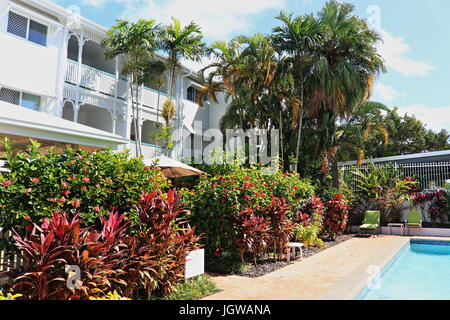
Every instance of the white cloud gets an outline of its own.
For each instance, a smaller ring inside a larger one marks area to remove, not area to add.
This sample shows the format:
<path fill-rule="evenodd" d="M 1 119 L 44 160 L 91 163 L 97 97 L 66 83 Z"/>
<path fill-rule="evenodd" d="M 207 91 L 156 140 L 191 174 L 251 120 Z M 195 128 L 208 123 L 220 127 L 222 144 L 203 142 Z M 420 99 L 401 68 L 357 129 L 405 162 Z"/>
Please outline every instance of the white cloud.
<path fill-rule="evenodd" d="M 378 51 L 385 60 L 387 67 L 406 76 L 410 76 L 415 75 L 424 76 L 433 69 L 432 65 L 426 62 L 412 59 L 406 55 L 411 52 L 410 46 L 401 37 L 395 36 L 386 31 L 381 29 L 379 32 L 383 40 L 378 46 Z"/>
<path fill-rule="evenodd" d="M 250 20 L 250 17 L 271 9 L 279 9 L 283 8 L 285 4 L 285 0 L 229 0 L 221 1 L 199 0 L 95 0 L 82 0 L 81 4 L 99 7 L 112 3 L 123 3 L 125 6 L 124 17 L 129 19 L 146 18 L 152 18 L 165 23 L 169 22 L 172 16 L 175 17 L 185 24 L 194 21 L 200 25 L 206 37 L 216 40 L 225 40 L 235 33 L 244 32 L 253 26 Z"/>
<path fill-rule="evenodd" d="M 419 104 L 400 107 L 399 109 L 399 113 L 402 114 L 408 113 L 410 115 L 415 115 L 417 119 L 421 120 L 422 122 L 426 124 L 428 128 L 437 131 L 444 129 L 450 130 L 450 107 L 437 107 L 435 108 Z"/>
<path fill-rule="evenodd" d="M 374 90 L 374 92 L 379 98 L 385 102 L 391 102 L 397 98 L 398 97 L 403 96 L 406 94 L 396 91 L 392 86 L 383 84 L 384 83 L 379 82 L 375 85 Z"/>

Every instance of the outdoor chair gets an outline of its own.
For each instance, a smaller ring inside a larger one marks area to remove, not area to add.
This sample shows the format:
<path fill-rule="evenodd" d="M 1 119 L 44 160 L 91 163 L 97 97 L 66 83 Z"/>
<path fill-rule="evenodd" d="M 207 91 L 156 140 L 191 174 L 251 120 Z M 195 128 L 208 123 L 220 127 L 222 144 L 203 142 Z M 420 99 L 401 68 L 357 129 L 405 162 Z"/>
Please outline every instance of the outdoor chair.
<path fill-rule="evenodd" d="M 364 224 L 360 227 L 360 233 L 364 234 L 368 232 L 369 231 L 373 231 L 374 236 L 375 234 L 377 229 L 381 228 L 381 215 L 380 211 L 367 211 L 365 214 Z"/>
<path fill-rule="evenodd" d="M 420 229 L 421 235 L 423 234 L 423 229 L 422 225 L 423 221 L 422 220 L 422 216 L 420 212 L 414 211 L 412 211 L 408 213 L 407 217 L 407 221 L 405 222 L 408 234 L 408 235 L 412 235 L 410 233 L 410 229 L 414 228 L 417 229 L 417 228 Z"/>

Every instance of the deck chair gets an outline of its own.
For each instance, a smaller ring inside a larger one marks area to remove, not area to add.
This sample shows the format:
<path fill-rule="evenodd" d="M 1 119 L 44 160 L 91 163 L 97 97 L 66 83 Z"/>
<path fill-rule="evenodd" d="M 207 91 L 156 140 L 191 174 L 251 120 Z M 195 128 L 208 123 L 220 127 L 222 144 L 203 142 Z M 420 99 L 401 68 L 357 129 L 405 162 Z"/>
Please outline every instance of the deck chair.
<path fill-rule="evenodd" d="M 360 233 L 364 234 L 368 232 L 369 231 L 373 231 L 374 236 L 375 235 L 377 228 L 378 230 L 381 226 L 381 215 L 380 211 L 367 211 L 365 214 L 364 224 L 360 227 Z"/>
<path fill-rule="evenodd" d="M 422 236 L 423 232 L 422 224 L 423 222 L 421 213 L 416 211 L 412 211 L 408 213 L 407 217 L 407 221 L 405 222 L 408 234 L 408 235 L 412 235 L 410 233 L 410 229 L 413 228 L 419 228 Z"/>

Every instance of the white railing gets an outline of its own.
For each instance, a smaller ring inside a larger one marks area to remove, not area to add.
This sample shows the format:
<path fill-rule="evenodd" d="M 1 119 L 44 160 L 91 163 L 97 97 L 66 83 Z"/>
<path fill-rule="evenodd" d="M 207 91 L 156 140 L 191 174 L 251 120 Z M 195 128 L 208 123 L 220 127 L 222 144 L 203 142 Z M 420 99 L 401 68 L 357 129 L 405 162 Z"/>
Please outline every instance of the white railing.
<path fill-rule="evenodd" d="M 65 81 L 73 84 L 77 84 L 78 80 L 78 63 L 74 61 L 70 60 L 67 60 L 67 67 L 66 72 Z"/>
<path fill-rule="evenodd" d="M 152 89 L 145 87 L 142 91 L 141 100 L 141 104 L 146 107 L 157 110 L 158 102 L 158 92 Z M 162 110 L 163 106 L 164 103 L 169 96 L 166 94 L 160 91 L 159 96 L 159 110 Z"/>
<path fill-rule="evenodd" d="M 142 154 L 145 160 L 146 159 L 150 159 L 164 155 L 164 148 L 147 144 L 142 144 Z M 135 142 L 130 142 L 127 146 L 127 147 L 130 151 L 131 156 L 134 157 L 136 156 L 135 146 Z"/>
<path fill-rule="evenodd" d="M 445 187 L 450 178 L 450 162 L 435 162 L 433 163 L 419 163 L 399 164 L 397 163 L 375 164 L 376 167 L 381 168 L 393 168 L 399 171 L 399 177 L 414 177 L 419 181 L 421 189 L 425 191 L 433 191 L 436 189 Z M 341 169 L 346 177 L 352 176 L 349 178 L 354 181 L 356 177 L 354 173 L 355 168 L 352 166 L 343 166 Z M 370 167 L 369 165 L 364 165 L 357 168 L 362 171 L 367 171 Z M 354 190 L 355 188 L 355 183 L 351 183 Z"/>
<path fill-rule="evenodd" d="M 117 80 L 115 76 L 89 66 L 83 65 L 81 67 L 81 73 L 80 86 L 84 88 L 114 97 L 116 94 L 116 87 L 117 89 L 117 98 L 126 99 L 128 92 L 128 85 L 127 81 L 121 79 Z M 74 84 L 78 84 L 78 63 L 68 59 L 65 81 Z"/>

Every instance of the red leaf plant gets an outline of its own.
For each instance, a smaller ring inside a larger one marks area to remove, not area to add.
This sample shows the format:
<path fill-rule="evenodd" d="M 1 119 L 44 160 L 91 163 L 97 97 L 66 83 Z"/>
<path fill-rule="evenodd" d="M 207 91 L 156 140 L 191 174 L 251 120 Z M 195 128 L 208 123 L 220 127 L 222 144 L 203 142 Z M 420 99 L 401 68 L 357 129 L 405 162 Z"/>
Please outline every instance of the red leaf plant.
<path fill-rule="evenodd" d="M 235 244 L 240 256 L 242 263 L 244 263 L 246 253 L 251 254 L 253 257 L 254 264 L 257 265 L 258 256 L 268 247 L 270 240 L 269 230 L 270 230 L 269 222 L 262 217 L 246 210 L 235 215 L 234 228 L 236 233 Z"/>
<path fill-rule="evenodd" d="M 282 259 L 282 256 L 285 251 L 293 233 L 294 224 L 288 217 L 291 208 L 286 202 L 284 198 L 280 199 L 273 197 L 272 200 L 272 205 L 268 207 L 267 214 L 269 218 L 270 234 L 271 239 L 270 244 L 274 249 L 275 259 Z"/>
<path fill-rule="evenodd" d="M 326 203 L 326 211 L 324 219 L 323 228 L 322 233 L 324 237 L 330 240 L 334 240 L 340 234 L 345 231 L 347 227 L 349 206 L 343 199 L 343 194 L 337 194 L 334 199 Z"/>
<path fill-rule="evenodd" d="M 77 215 L 69 221 L 65 212 L 54 213 L 52 220 L 45 218 L 41 226 L 33 224 L 33 232 L 21 235 L 15 230 L 13 234 L 19 257 L 24 261 L 23 266 L 8 273 L 13 280 L 10 286 L 14 293 L 21 293 L 26 300 L 85 300 L 92 296 L 103 296 L 109 292 L 116 291 L 123 296 L 131 298 L 150 298 L 152 294 L 167 294 L 184 275 L 184 268 L 187 254 L 198 247 L 197 242 L 199 238 L 182 217 L 186 210 L 180 206 L 180 197 L 172 189 L 167 195 L 160 192 L 144 193 L 138 206 L 139 222 L 134 228 L 124 221 L 125 217 L 113 212 L 106 218 L 101 218 L 100 232 L 92 227 L 80 229 L 81 222 Z M 77 266 L 80 270 L 79 278 L 75 280 L 76 286 L 67 286 L 66 266 Z"/>

